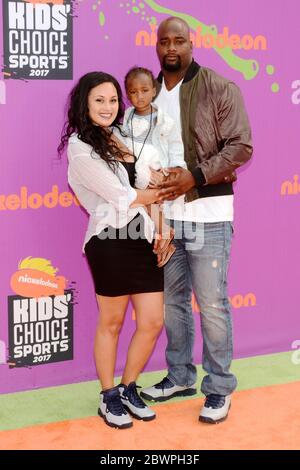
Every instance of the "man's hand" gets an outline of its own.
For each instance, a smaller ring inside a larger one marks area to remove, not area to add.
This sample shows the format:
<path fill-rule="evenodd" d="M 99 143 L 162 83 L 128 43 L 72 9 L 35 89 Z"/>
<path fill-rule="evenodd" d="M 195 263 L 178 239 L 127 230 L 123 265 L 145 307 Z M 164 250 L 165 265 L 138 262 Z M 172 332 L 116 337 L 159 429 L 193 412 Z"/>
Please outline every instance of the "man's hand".
<path fill-rule="evenodd" d="M 167 181 L 161 183 L 161 190 L 157 192 L 157 196 L 159 199 L 159 201 L 164 201 L 166 200 L 171 201 L 184 194 L 194 187 L 196 183 L 192 173 L 188 170 L 181 168 L 175 167 L 177 168 L 168 168 L 166 169 L 170 176 Z"/>

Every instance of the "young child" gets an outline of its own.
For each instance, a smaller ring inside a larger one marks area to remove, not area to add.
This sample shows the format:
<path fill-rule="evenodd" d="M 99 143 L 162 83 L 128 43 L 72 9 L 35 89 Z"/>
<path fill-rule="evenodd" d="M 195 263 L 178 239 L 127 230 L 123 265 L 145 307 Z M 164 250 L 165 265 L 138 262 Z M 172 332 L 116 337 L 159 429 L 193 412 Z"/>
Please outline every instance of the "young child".
<path fill-rule="evenodd" d="M 136 174 L 135 187 L 139 189 L 146 189 L 149 185 L 158 182 L 152 177 L 151 170 L 161 170 L 161 180 L 169 176 L 163 169 L 169 167 L 173 167 L 180 166 L 186 168 L 183 145 L 179 130 L 174 121 L 170 116 L 152 102 L 156 95 L 155 79 L 152 72 L 146 68 L 138 67 L 134 67 L 127 72 L 125 79 L 125 87 L 127 96 L 132 106 L 127 109 L 125 113 L 121 132 L 117 131 L 116 135 L 127 147 L 135 157 L 136 161 L 135 168 Z M 155 205 L 151 208 L 152 212 L 152 216 L 155 220 L 158 233 L 163 235 L 164 229 L 166 226 L 163 221 L 162 213 L 158 214 L 153 214 L 153 210 L 159 210 L 158 206 Z M 184 203 L 184 196 L 181 196 L 171 203 L 182 207 Z"/>
<path fill-rule="evenodd" d="M 144 189 L 149 185 L 151 178 L 151 169 L 158 170 L 163 168 L 180 166 L 186 168 L 183 145 L 179 130 L 170 116 L 152 102 L 156 95 L 155 79 L 151 71 L 145 68 L 139 67 L 134 67 L 127 72 L 125 79 L 125 87 L 127 96 L 132 106 L 126 110 L 124 118 L 122 131 L 125 135 L 125 141 L 127 146 L 136 157 L 136 187 L 140 189 Z"/>

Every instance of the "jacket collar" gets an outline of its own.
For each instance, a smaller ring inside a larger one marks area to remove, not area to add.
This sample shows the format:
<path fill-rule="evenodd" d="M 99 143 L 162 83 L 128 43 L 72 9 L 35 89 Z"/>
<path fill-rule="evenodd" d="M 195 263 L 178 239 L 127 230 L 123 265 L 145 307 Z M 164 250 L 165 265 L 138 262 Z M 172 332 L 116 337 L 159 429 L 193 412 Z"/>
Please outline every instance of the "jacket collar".
<path fill-rule="evenodd" d="M 200 68 L 200 65 L 193 59 L 185 75 L 183 82 L 184 83 L 188 82 L 193 79 L 198 72 Z M 162 71 L 158 74 L 157 80 L 161 85 L 163 80 L 163 75 Z"/>

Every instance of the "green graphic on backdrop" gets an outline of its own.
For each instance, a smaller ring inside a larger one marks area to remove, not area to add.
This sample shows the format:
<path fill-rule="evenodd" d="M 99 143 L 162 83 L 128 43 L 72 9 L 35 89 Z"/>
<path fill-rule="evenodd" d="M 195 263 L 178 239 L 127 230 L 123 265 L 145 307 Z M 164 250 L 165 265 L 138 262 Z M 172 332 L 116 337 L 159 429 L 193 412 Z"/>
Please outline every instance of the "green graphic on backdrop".
<path fill-rule="evenodd" d="M 277 82 L 273 82 L 271 86 L 271 91 L 274 93 L 278 93 L 280 89 L 280 87 L 278 83 Z M 266 73 L 271 76 L 275 73 L 275 67 L 272 65 L 267 65 L 266 68 Z"/>
<path fill-rule="evenodd" d="M 252 59 L 243 59 L 235 55 L 235 54 L 230 47 L 220 48 L 214 45 L 213 48 L 230 67 L 235 70 L 243 74 L 243 75 L 246 80 L 250 80 L 254 78 L 257 74 L 259 70 L 259 65 L 257 61 Z M 166 14 L 170 16 L 176 16 L 181 18 L 187 22 L 191 29 L 196 31 L 200 26 L 202 34 L 210 34 L 215 37 L 217 36 L 218 32 L 217 28 L 214 26 L 209 26 L 189 15 L 158 5 L 158 3 L 152 0 L 144 0 L 145 3 L 156 12 Z"/>
<path fill-rule="evenodd" d="M 122 8 L 126 7 L 126 12 L 129 16 L 132 13 L 136 14 L 140 14 L 141 18 L 142 21 L 146 20 L 148 22 L 156 24 L 156 18 L 152 16 L 147 16 L 147 14 L 145 9 L 145 5 L 143 2 L 139 2 L 135 0 L 131 0 L 132 5 L 128 2 L 122 2 L 120 3 L 120 7 Z"/>
<path fill-rule="evenodd" d="M 99 15 L 99 22 L 100 26 L 104 26 L 105 22 L 105 16 L 103 12 L 100 12 Z"/>
<path fill-rule="evenodd" d="M 125 8 L 127 15 L 134 14 L 139 15 L 142 21 L 146 21 L 151 24 L 157 24 L 158 22 L 156 17 L 151 15 L 154 13 L 165 14 L 171 16 L 176 16 L 185 20 L 188 24 L 191 30 L 197 31 L 198 28 L 201 28 L 201 34 L 206 35 L 210 35 L 217 39 L 218 33 L 218 28 L 214 25 L 208 25 L 188 14 L 176 11 L 170 8 L 159 5 L 155 0 L 145 0 L 141 1 L 135 0 L 120 2 L 119 4 L 120 8 Z M 225 62 L 228 66 L 242 74 L 245 80 L 251 80 L 256 77 L 260 69 L 258 61 L 253 59 L 244 59 L 236 55 L 231 47 L 220 47 L 215 43 L 212 47 L 215 51 Z M 266 65 L 266 71 L 267 75 L 272 76 L 275 71 L 274 65 Z M 277 93 L 280 89 L 280 85 L 276 82 L 271 83 L 271 92 Z M 103 27 L 105 23 L 105 17 L 103 12 L 99 12 L 99 22 L 101 27 Z M 151 13 L 146 11 L 146 5 L 152 10 Z M 95 3 L 93 9 L 97 10 L 97 6 Z M 97 1 L 98 5 L 102 3 L 101 1 Z M 108 39 L 107 34 L 104 39 Z"/>

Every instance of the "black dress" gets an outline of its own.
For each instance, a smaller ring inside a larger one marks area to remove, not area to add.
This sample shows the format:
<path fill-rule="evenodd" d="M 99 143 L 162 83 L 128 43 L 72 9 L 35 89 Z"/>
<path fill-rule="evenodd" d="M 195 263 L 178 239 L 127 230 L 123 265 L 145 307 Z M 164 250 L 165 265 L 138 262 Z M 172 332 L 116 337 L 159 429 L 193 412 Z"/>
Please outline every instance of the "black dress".
<path fill-rule="evenodd" d="M 120 229 L 115 229 L 112 227 L 108 227 L 99 234 L 92 237 L 85 246 L 85 252 L 92 275 L 96 293 L 100 295 L 113 297 L 117 296 L 151 292 L 162 292 L 164 287 L 163 276 L 163 269 L 157 267 L 157 257 L 153 252 L 153 243 L 150 244 L 145 238 L 143 229 L 144 221 L 142 215 L 139 214 L 126 226 Z M 121 162 L 125 167 L 128 173 L 131 186 L 134 186 L 135 174 L 135 162 Z M 131 237 L 127 235 L 131 233 Z"/>

